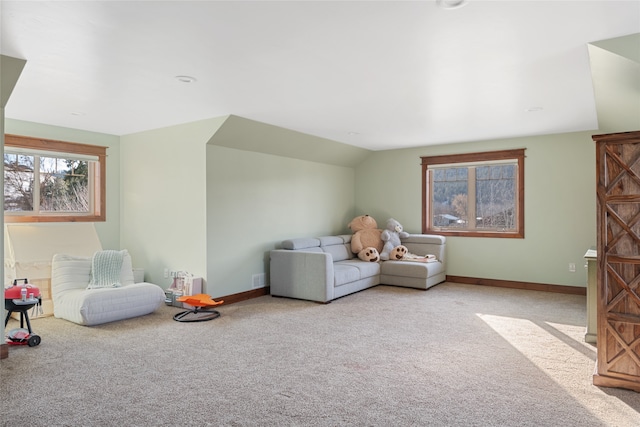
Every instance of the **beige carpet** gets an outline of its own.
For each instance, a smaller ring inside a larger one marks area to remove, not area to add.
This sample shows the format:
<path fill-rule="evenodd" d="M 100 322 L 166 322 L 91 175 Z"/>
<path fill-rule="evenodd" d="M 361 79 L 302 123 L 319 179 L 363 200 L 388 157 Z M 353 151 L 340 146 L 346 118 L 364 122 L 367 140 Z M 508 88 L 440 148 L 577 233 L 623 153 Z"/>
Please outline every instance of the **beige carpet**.
<path fill-rule="evenodd" d="M 326 305 L 267 296 L 219 308 L 222 316 L 214 321 L 185 324 L 171 320 L 178 309 L 164 306 L 150 316 L 93 327 L 84 327 L 54 318 L 35 319 L 32 325 L 43 341 L 39 347 L 11 347 L 9 358 L 0 361 L 2 426 L 636 426 L 640 425 L 640 394 L 628 390 L 597 388 L 591 384 L 596 348 L 584 342 L 586 310 L 584 297 L 446 283 L 426 291 L 382 286 L 343 298 Z M 18 326 L 12 320 L 7 329 Z"/>

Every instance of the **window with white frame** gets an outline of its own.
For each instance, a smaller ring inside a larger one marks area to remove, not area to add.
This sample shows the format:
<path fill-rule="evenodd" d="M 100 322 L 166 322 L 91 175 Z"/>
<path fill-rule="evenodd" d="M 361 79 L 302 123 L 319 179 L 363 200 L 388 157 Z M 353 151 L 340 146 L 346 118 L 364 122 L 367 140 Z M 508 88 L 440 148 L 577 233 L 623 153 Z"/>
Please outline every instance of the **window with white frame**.
<path fill-rule="evenodd" d="M 106 147 L 12 135 L 5 135 L 4 160 L 4 212 L 5 222 L 30 222 L 105 221 L 105 171 Z"/>
<path fill-rule="evenodd" d="M 516 149 L 479 153 L 422 157 L 423 213 L 423 232 L 455 236 L 524 238 L 524 149 Z"/>

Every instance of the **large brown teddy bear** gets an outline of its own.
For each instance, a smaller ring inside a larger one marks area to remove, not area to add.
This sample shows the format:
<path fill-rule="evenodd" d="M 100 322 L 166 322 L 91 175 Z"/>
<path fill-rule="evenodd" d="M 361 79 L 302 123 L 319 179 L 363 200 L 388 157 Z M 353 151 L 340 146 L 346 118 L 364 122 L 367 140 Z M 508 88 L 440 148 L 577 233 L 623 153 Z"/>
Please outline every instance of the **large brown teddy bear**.
<path fill-rule="evenodd" d="M 377 223 L 374 218 L 368 215 L 362 215 L 353 219 L 348 225 L 348 226 L 354 233 L 351 240 L 351 249 L 353 253 L 358 254 L 359 259 L 364 259 L 359 255 L 368 248 L 374 248 L 378 253 L 382 250 L 384 243 L 381 238 L 382 230 L 377 228 Z"/>

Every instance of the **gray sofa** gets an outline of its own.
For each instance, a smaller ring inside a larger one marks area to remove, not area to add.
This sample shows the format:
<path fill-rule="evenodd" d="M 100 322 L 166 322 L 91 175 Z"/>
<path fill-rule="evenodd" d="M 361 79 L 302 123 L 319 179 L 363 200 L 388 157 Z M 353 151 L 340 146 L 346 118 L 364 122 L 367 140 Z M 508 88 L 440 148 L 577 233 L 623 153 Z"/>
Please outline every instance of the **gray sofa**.
<path fill-rule="evenodd" d="M 340 235 L 286 240 L 282 242 L 281 248 L 270 251 L 270 293 L 274 296 L 295 298 L 325 303 L 346 295 L 381 284 L 422 289 L 426 289 L 445 281 L 445 237 L 434 235 L 411 234 L 408 238 L 402 239 L 402 244 L 413 254 L 423 256 L 428 254 L 435 255 L 437 261 L 428 263 L 401 260 L 397 261 L 370 262 L 361 260 L 350 249 L 351 235 Z"/>

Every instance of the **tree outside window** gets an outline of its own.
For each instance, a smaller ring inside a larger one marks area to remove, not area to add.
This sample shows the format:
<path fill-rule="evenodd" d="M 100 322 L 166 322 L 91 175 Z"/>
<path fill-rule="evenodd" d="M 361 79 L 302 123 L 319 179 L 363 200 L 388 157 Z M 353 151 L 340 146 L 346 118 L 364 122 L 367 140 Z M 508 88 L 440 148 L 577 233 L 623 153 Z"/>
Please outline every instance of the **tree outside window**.
<path fill-rule="evenodd" d="M 423 183 L 423 232 L 436 234 L 481 237 L 524 237 L 524 149 L 442 156 L 422 157 Z"/>
<path fill-rule="evenodd" d="M 4 192 L 5 222 L 88 221 L 104 221 L 105 203 L 105 170 L 106 147 L 38 139 L 6 134 L 4 160 Z"/>

